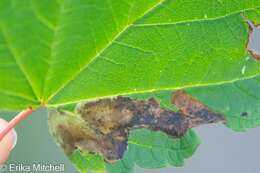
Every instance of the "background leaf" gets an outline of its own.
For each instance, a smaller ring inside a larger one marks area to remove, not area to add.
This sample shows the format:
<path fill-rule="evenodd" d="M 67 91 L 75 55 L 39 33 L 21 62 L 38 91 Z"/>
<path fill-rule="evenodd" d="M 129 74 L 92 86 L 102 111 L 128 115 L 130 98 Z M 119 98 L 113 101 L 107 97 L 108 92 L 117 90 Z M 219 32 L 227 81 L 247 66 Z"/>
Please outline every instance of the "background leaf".
<path fill-rule="evenodd" d="M 79 150 L 75 150 L 69 157 L 72 162 L 76 167 L 76 168 L 82 172 L 101 172 L 105 171 L 109 173 L 124 172 L 134 173 L 135 164 L 140 167 L 152 169 L 173 166 L 184 166 L 184 160 L 192 156 L 201 142 L 200 140 L 193 130 L 189 130 L 183 137 L 179 138 L 173 138 L 162 132 L 158 131 L 153 131 L 146 129 L 135 129 L 130 131 L 130 134 L 128 138 L 128 147 L 123 159 L 115 163 L 111 164 L 105 162 L 100 155 L 96 154 L 84 153 Z M 160 100 L 160 105 L 163 105 L 163 107 L 169 108 L 171 104 L 170 101 L 170 94 L 167 92 L 162 92 L 158 93 L 153 93 L 154 95 L 149 94 L 137 95 L 129 95 L 131 98 L 144 100 L 149 98 L 153 96 L 158 100 Z M 62 112 L 66 113 L 67 118 L 60 121 L 71 123 L 71 118 L 77 118 L 78 115 L 75 114 L 75 105 L 68 105 L 59 108 Z M 173 107 L 172 109 L 177 109 Z"/>
<path fill-rule="evenodd" d="M 153 168 L 159 168 L 171 166 L 183 166 L 184 162 L 184 159 L 191 157 L 197 148 L 200 143 L 199 139 L 193 131 L 189 131 L 185 136 L 179 139 L 173 139 L 169 137 L 165 134 L 160 132 L 155 132 L 145 129 L 139 129 L 131 131 L 128 144 L 129 144 L 128 149 L 124 156 L 123 160 L 117 161 L 116 163 L 110 164 L 104 162 L 102 163 L 99 156 L 95 155 L 81 153 L 77 150 L 70 158 L 77 168 L 83 172 L 98 172 L 103 170 L 105 164 L 107 173 L 133 173 L 135 165 L 138 165 L 139 167 L 152 169 Z"/>
<path fill-rule="evenodd" d="M 70 158 L 71 162 L 75 164 L 76 167 L 80 172 L 85 173 L 89 171 L 94 172 L 104 172 L 104 163 L 103 159 L 100 155 L 94 154 L 82 153 L 78 150 L 75 150 L 69 158 Z"/>
<path fill-rule="evenodd" d="M 260 92 L 259 94 L 260 86 L 259 84 L 260 80 L 260 75 L 255 77 L 247 80 L 243 80 L 224 85 L 216 86 L 203 87 L 199 88 L 189 89 L 188 92 L 193 95 L 207 105 L 216 110 L 226 115 L 227 121 L 227 126 L 237 131 L 244 131 L 248 128 L 252 128 L 260 125 Z"/>

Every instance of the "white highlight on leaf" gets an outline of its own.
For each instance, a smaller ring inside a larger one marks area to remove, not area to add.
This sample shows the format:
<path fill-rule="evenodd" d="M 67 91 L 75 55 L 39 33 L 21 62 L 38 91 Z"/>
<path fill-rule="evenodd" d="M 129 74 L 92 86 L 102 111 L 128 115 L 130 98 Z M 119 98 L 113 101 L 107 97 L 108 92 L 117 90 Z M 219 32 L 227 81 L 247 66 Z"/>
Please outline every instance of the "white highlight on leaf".
<path fill-rule="evenodd" d="M 241 72 L 244 76 L 246 70 L 246 66 L 243 66 L 242 70 L 241 71 Z"/>
<path fill-rule="evenodd" d="M 226 108 L 226 111 L 230 111 L 230 107 L 228 105 Z"/>

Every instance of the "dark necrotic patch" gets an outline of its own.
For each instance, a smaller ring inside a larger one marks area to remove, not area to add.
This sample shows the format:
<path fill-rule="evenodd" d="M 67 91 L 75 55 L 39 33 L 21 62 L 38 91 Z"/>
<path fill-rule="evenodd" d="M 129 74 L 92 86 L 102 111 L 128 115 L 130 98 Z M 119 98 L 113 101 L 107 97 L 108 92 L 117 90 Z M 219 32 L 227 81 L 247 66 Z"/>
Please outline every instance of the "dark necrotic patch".
<path fill-rule="evenodd" d="M 247 117 L 249 115 L 248 112 L 242 112 L 240 115 L 240 116 L 245 117 Z"/>
<path fill-rule="evenodd" d="M 181 138 L 190 128 L 201 125 L 211 123 L 225 122 L 224 117 L 220 114 L 214 112 L 197 100 L 188 95 L 182 91 L 178 91 L 173 94 L 172 102 L 180 109 L 176 112 L 160 107 L 159 103 L 153 98 L 146 100 L 136 100 L 126 97 L 118 97 L 110 99 L 104 99 L 93 102 L 81 103 L 77 108 L 77 116 L 71 117 L 64 112 L 56 111 L 52 112 L 49 117 L 49 123 L 53 134 L 64 149 L 67 154 L 71 153 L 76 148 L 77 148 L 84 152 L 101 153 L 107 162 L 112 162 L 121 159 L 127 148 L 127 142 L 129 133 L 131 129 L 140 128 L 147 128 L 156 131 L 162 131 L 174 138 Z"/>

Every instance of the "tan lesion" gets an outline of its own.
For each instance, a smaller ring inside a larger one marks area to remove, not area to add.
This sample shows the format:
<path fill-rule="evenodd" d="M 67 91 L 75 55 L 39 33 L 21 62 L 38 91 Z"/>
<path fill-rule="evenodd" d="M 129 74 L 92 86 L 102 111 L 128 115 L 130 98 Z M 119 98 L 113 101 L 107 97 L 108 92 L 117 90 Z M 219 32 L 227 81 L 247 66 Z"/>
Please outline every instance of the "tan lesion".
<path fill-rule="evenodd" d="M 178 138 L 183 136 L 190 128 L 204 124 L 213 123 L 225 122 L 224 116 L 211 110 L 197 100 L 182 91 L 176 91 L 172 97 L 172 103 L 176 105 L 180 110 L 176 112 L 163 108 L 161 108 L 159 102 L 153 98 L 146 100 L 135 100 L 128 97 L 120 97 L 104 99 L 92 102 L 79 103 L 74 114 L 62 111 L 54 110 L 50 111 L 49 119 L 50 131 L 64 150 L 68 155 L 78 148 L 83 152 L 94 153 L 101 153 L 107 162 L 112 162 L 121 159 L 124 153 L 127 149 L 127 142 L 129 133 L 131 129 L 140 128 L 147 128 L 156 131 L 161 131 L 166 133 L 173 138 Z"/>
<path fill-rule="evenodd" d="M 222 122 L 220 123 L 225 123 L 225 119 L 223 115 L 219 113 L 213 111 L 208 107 L 203 104 L 199 101 L 187 94 L 183 91 L 181 90 L 174 92 L 172 99 L 172 103 L 176 105 L 181 113 L 189 119 L 189 128 L 195 127 L 198 126 L 205 124 L 213 123 L 217 123 Z"/>

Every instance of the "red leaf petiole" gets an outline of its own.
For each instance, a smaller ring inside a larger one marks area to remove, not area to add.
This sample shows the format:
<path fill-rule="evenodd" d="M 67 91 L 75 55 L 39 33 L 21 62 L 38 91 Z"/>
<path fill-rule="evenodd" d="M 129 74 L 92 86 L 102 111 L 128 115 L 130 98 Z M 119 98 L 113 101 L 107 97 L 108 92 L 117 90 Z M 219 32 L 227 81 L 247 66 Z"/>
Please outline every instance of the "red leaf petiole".
<path fill-rule="evenodd" d="M 14 128 L 22 121 L 25 119 L 35 111 L 31 108 L 29 108 L 25 110 L 16 115 L 8 124 L 1 132 L 0 130 L 0 141 L 4 138 L 6 134 L 7 134 Z"/>

